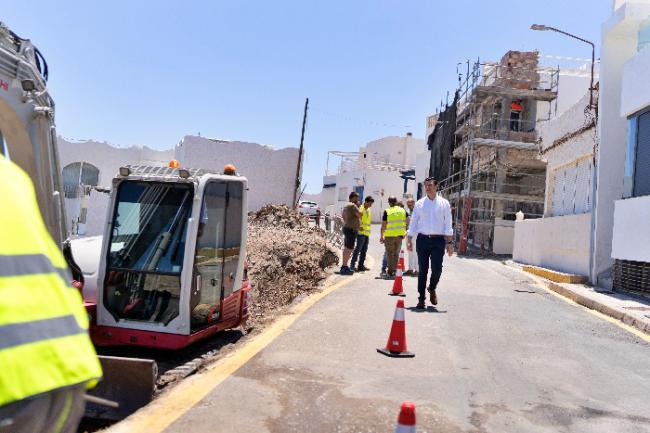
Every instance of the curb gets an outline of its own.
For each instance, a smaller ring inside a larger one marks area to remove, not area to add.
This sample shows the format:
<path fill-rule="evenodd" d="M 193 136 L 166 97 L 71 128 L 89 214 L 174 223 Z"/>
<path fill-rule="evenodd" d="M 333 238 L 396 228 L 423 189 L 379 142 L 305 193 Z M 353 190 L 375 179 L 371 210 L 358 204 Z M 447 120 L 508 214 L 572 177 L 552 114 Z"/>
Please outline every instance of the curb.
<path fill-rule="evenodd" d="M 554 282 L 545 282 L 546 286 L 551 290 L 567 298 L 584 307 L 591 309 L 618 320 L 629 326 L 633 327 L 638 330 L 646 334 L 650 335 L 650 321 L 642 321 L 620 310 L 611 307 L 600 302 L 575 292 Z"/>
<path fill-rule="evenodd" d="M 540 267 L 536 266 L 527 265 L 523 265 L 522 270 L 558 283 L 579 284 L 583 284 L 587 282 L 587 277 L 579 275 L 564 273 Z"/>
<path fill-rule="evenodd" d="M 650 320 L 646 321 L 638 319 L 619 309 L 614 308 L 599 301 L 583 295 L 572 290 L 556 282 L 550 280 L 541 273 L 526 271 L 526 267 L 534 268 L 536 270 L 544 270 L 546 269 L 534 266 L 520 264 L 511 260 L 502 262 L 504 265 L 528 274 L 533 274 L 535 279 L 539 282 L 544 284 L 546 288 L 584 307 L 598 312 L 621 322 L 645 334 L 650 336 Z M 535 277 L 541 277 L 545 279 L 542 281 Z M 547 270 L 550 275 L 555 271 Z"/>

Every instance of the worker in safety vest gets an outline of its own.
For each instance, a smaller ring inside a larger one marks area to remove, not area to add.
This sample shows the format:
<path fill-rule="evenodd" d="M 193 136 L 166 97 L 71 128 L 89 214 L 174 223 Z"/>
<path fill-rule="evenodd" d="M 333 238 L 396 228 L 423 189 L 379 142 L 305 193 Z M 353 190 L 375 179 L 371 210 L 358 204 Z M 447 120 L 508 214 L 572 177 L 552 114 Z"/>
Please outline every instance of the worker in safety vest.
<path fill-rule="evenodd" d="M 510 121 L 510 130 L 515 131 L 521 131 L 521 114 L 524 108 L 523 107 L 520 100 L 513 100 L 511 104 Z"/>
<path fill-rule="evenodd" d="M 370 269 L 365 267 L 365 260 L 369 243 L 369 239 L 371 231 L 371 207 L 375 201 L 371 196 L 367 196 L 364 200 L 364 204 L 360 208 L 362 213 L 360 229 L 357 236 L 357 241 L 351 260 L 351 266 L 353 270 L 360 272 L 369 270 Z M 359 261 L 358 267 L 354 267 L 357 262 L 357 257 Z"/>
<path fill-rule="evenodd" d="M 48 233 L 39 211 L 33 186 L 29 178 L 19 167 L 0 155 L 0 175 L 4 181 L 0 185 L 0 203 L 8 204 L 0 214 L 0 433 L 40 432 L 76 432 L 85 404 L 84 395 L 87 388 L 94 386 L 101 377 L 101 367 L 88 334 L 88 318 L 83 306 L 79 290 L 71 287 L 69 272 L 61 252 Z"/>
<path fill-rule="evenodd" d="M 391 195 L 388 200 L 389 206 L 384 212 L 382 220 L 380 243 L 384 243 L 387 257 L 387 278 L 393 278 L 394 277 L 399 257 L 402 241 L 406 233 L 406 212 L 404 208 L 397 206 L 397 198 Z"/>

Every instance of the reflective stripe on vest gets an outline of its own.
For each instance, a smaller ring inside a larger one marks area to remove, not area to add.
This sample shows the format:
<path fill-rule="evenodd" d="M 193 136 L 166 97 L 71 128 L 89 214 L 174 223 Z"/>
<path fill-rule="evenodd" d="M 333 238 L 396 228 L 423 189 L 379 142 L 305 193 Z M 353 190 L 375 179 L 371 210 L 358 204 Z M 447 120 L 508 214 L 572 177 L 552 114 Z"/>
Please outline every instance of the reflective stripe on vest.
<path fill-rule="evenodd" d="M 386 229 L 384 233 L 384 237 L 392 237 L 405 236 L 406 232 L 406 212 L 402 207 L 394 206 L 386 209 L 387 215 Z"/>
<path fill-rule="evenodd" d="M 66 269 L 56 268 L 45 254 L 25 254 L 23 255 L 0 255 L 0 277 L 5 277 L 26 275 L 48 273 L 57 273 L 66 282 L 71 281 L 72 277 L 70 272 Z"/>
<path fill-rule="evenodd" d="M 86 330 L 80 327 L 73 315 L 65 316 L 21 323 L 16 323 L 0 326 L 0 350 L 25 344 L 51 339 L 69 336 L 86 332 Z"/>
<path fill-rule="evenodd" d="M 371 213 L 370 209 L 366 209 L 364 206 L 362 209 L 361 227 L 359 233 L 361 235 L 370 236 L 371 226 Z"/>
<path fill-rule="evenodd" d="M 12 204 L 0 216 L 0 406 L 58 389 L 85 384 L 90 387 L 102 376 L 101 367 L 88 334 L 88 319 L 79 291 L 70 289 L 70 276 L 61 251 L 50 236 L 40 214 L 33 187 L 29 178 L 21 169 L 0 155 L 0 176 L 7 181 L 0 184 L 0 203 Z"/>

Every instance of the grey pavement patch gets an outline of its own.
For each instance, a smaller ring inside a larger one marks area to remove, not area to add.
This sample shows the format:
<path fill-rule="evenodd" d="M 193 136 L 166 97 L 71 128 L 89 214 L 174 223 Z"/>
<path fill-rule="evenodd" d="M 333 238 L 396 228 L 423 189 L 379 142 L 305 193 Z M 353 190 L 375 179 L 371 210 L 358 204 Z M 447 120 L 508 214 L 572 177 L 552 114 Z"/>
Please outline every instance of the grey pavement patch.
<path fill-rule="evenodd" d="M 639 415 L 628 414 L 616 411 L 598 409 L 591 407 L 583 406 L 571 408 L 548 404 L 539 404 L 528 410 L 521 411 L 531 422 L 541 425 L 550 425 L 556 427 L 569 427 L 578 421 L 591 420 L 603 418 L 610 418 L 615 420 L 631 422 L 637 424 L 643 424 L 650 425 L 650 418 L 645 416 Z"/>

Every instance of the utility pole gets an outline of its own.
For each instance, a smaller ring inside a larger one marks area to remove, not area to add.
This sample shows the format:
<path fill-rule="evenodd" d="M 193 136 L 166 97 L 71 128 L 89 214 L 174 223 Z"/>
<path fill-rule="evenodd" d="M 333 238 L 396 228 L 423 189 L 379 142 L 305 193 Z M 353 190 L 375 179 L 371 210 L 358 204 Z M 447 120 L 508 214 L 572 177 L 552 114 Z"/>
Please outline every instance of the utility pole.
<path fill-rule="evenodd" d="M 304 140 L 304 136 L 306 123 L 309 99 L 306 97 L 303 119 L 301 137 L 297 167 L 293 197 L 292 204 L 294 208 L 297 206 L 297 195 L 300 188 L 300 177 L 302 161 Z"/>

